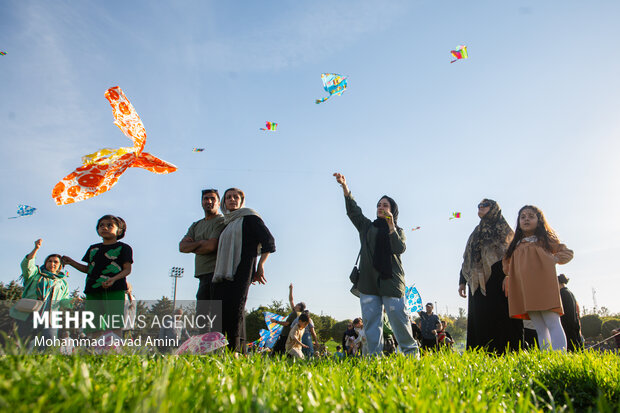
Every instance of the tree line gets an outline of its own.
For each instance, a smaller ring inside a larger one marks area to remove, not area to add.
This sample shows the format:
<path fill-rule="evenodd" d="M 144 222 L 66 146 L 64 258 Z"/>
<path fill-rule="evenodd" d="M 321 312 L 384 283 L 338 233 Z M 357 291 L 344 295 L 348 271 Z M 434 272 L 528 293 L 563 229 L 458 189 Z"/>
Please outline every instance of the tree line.
<path fill-rule="evenodd" d="M 611 334 L 611 330 L 620 328 L 620 314 L 611 314 L 607 308 L 602 307 L 597 311 L 583 309 L 585 314 L 581 317 L 582 333 L 586 339 L 607 339 Z M 262 305 L 246 313 L 246 334 L 248 342 L 254 341 L 259 338 L 259 331 L 266 328 L 264 312 L 267 311 L 284 316 L 288 315 L 291 311 L 283 301 L 274 300 L 268 305 Z M 318 338 L 321 344 L 333 339 L 338 344 L 352 319 L 338 320 L 329 315 L 318 314 L 310 312 L 310 316 L 313 321 Z M 0 282 L 0 331 L 8 332 L 12 325 L 12 320 L 8 313 L 11 306 L 22 297 L 23 286 L 15 280 L 8 283 Z M 163 297 L 153 302 L 137 301 L 137 314 L 146 316 L 150 319 L 159 316 L 173 314 L 173 303 L 167 296 Z M 466 309 L 460 308 L 457 316 L 449 315 L 440 315 L 440 319 L 447 321 L 447 330 L 458 343 L 466 339 L 467 322 Z M 80 310 L 82 305 L 78 301 L 85 298 L 78 289 L 71 292 L 71 298 L 76 300 L 77 304 L 75 311 Z M 155 329 L 151 328 L 138 334 L 142 335 L 157 336 Z M 190 315 L 195 312 L 195 308 L 184 308 L 185 314 Z"/>

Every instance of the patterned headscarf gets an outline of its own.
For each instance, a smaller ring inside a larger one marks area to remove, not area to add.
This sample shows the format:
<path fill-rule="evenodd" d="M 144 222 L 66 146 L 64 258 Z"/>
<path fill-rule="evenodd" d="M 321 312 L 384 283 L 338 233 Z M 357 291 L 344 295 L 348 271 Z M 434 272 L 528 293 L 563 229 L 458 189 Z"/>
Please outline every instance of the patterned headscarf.
<path fill-rule="evenodd" d="M 48 299 L 49 295 L 52 291 L 55 286 L 57 281 L 64 279 L 67 275 L 63 272 L 53 273 L 44 268 L 39 268 L 38 271 L 40 275 L 36 285 L 37 299 L 44 301 Z M 62 281 L 66 284 L 66 281 Z"/>
<path fill-rule="evenodd" d="M 469 237 L 463 257 L 462 273 L 470 287 L 470 292 L 473 294 L 479 287 L 483 295 L 486 295 L 486 283 L 490 277 L 491 273 L 491 266 L 503 258 L 507 248 L 514 234 L 501 213 L 501 209 L 495 201 L 488 199 L 482 201 L 490 204 L 490 208 L 488 212 L 481 220 Z"/>

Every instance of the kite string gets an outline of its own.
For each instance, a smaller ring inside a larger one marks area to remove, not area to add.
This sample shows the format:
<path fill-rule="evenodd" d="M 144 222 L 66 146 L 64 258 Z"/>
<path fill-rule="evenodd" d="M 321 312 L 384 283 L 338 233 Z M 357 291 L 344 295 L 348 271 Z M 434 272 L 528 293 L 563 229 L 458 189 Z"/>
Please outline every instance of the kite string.
<path fill-rule="evenodd" d="M 620 332 L 617 333 L 611 336 L 606 339 L 594 344 L 589 346 L 585 348 L 585 350 L 589 349 L 593 347 L 596 347 L 605 342 L 619 335 L 620 335 Z"/>

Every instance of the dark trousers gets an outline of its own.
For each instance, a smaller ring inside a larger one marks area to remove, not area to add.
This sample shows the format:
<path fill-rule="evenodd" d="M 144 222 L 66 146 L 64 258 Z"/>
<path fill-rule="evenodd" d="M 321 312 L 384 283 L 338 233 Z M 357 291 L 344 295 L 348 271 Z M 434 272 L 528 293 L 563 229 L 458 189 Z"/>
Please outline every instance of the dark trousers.
<path fill-rule="evenodd" d="M 505 296 L 502 286 L 505 275 L 502 268 L 502 262 L 499 261 L 491 266 L 492 273 L 486 284 L 486 295 L 483 295 L 480 289 L 476 290 L 474 294 L 468 293 L 467 339 L 466 344 L 467 349 L 483 348 L 490 353 L 503 354 L 508 350 L 515 351 L 522 345 L 523 333 L 523 325 L 522 320 L 510 318 L 507 298 Z"/>
<path fill-rule="evenodd" d="M 537 333 L 535 329 L 524 328 L 523 330 L 523 334 L 524 338 L 525 348 L 532 349 L 537 348 L 538 346 L 538 340 Z"/>
<path fill-rule="evenodd" d="M 203 274 L 199 276 L 199 285 L 198 290 L 196 294 L 197 303 L 196 304 L 196 314 L 206 316 L 211 313 L 210 299 L 212 299 L 211 294 L 213 273 L 209 273 L 207 274 Z M 207 333 L 211 330 L 208 325 L 200 330 L 201 334 Z"/>
<path fill-rule="evenodd" d="M 229 349 L 240 352 L 244 352 L 245 344 L 245 321 L 244 314 L 249 288 L 251 284 L 251 272 L 238 271 L 235 277 L 232 281 L 225 280 L 221 282 L 212 283 L 211 290 L 213 300 L 220 300 L 222 305 L 222 333 L 227 337 Z"/>
<path fill-rule="evenodd" d="M 288 336 L 288 334 L 280 334 L 279 338 L 278 339 L 274 345 L 272 350 L 272 354 L 284 354 L 286 350 L 285 346 Z"/>
<path fill-rule="evenodd" d="M 435 338 L 429 339 L 422 338 L 422 349 L 432 350 L 436 350 L 438 349 L 436 340 Z"/>

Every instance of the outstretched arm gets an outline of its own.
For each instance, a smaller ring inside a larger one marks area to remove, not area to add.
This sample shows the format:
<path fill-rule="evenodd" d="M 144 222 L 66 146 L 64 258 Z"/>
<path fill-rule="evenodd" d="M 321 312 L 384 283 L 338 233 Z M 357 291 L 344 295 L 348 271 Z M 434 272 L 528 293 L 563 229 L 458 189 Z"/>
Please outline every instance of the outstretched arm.
<path fill-rule="evenodd" d="M 69 265 L 73 267 L 79 271 L 83 273 L 87 273 L 88 271 L 88 267 L 87 265 L 76 262 L 75 260 L 68 256 L 64 256 L 63 255 L 62 260 L 65 265 Z"/>
<path fill-rule="evenodd" d="M 308 346 L 304 344 L 300 341 L 297 338 L 294 333 L 296 332 L 294 330 L 290 330 L 292 331 L 289 334 L 289 338 L 295 343 L 300 345 L 304 348 L 308 348 Z"/>
<path fill-rule="evenodd" d="M 335 172 L 333 175 L 341 186 L 343 190 L 343 193 L 345 197 L 349 195 L 350 191 L 346 182 L 346 180 L 345 176 L 340 173 Z"/>
<path fill-rule="evenodd" d="M 26 256 L 22 261 L 20 265 L 21 266 L 22 274 L 24 281 L 25 286 L 26 281 L 30 279 L 33 275 L 35 275 L 37 271 L 37 267 L 34 263 L 34 259 L 36 255 L 42 244 L 42 239 L 37 239 L 34 243 L 34 247 L 32 251 L 28 254 Z"/>
<path fill-rule="evenodd" d="M 273 322 L 286 327 L 287 325 L 288 327 L 291 323 L 287 321 L 281 321 L 273 318 L 269 319 Z"/>
<path fill-rule="evenodd" d="M 295 307 L 295 305 L 293 297 L 293 286 L 292 282 L 289 286 L 289 302 L 291 309 L 291 311 L 294 311 Z"/>
<path fill-rule="evenodd" d="M 42 239 L 38 239 L 34 242 L 34 246 L 33 250 L 25 257 L 29 260 L 31 260 L 35 258 L 37 253 L 40 248 L 42 244 Z"/>
<path fill-rule="evenodd" d="M 346 182 L 346 178 L 342 174 L 338 173 L 333 174 L 337 181 L 342 187 L 345 199 L 345 204 L 347 215 L 351 221 L 358 231 L 361 231 L 365 223 L 370 222 L 363 214 L 361 208 L 357 204 L 353 198 Z"/>

